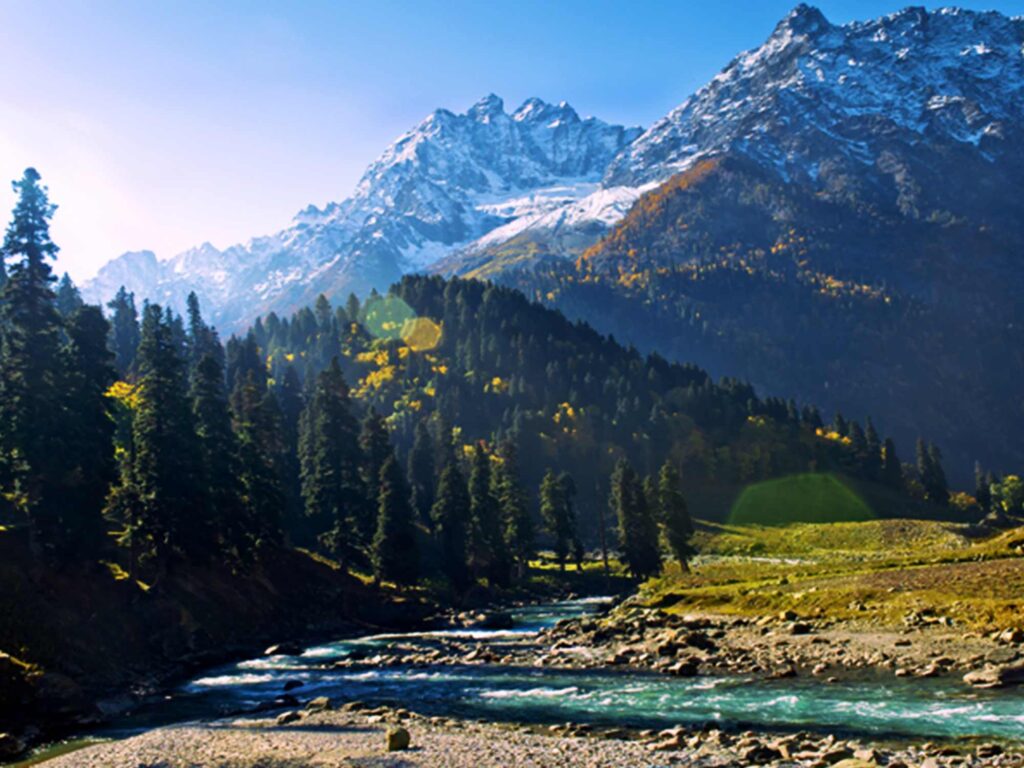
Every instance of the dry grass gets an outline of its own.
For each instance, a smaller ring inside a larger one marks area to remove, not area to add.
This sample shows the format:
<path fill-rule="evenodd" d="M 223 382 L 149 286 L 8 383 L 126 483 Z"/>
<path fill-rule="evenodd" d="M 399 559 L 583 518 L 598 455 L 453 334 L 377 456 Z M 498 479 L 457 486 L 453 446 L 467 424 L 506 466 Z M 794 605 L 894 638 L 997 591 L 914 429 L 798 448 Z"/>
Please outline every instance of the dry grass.
<path fill-rule="evenodd" d="M 1024 625 L 1024 558 L 1019 555 L 1024 529 L 1017 529 L 987 538 L 971 540 L 967 526 L 930 521 L 890 520 L 858 523 L 802 524 L 779 527 L 704 525 L 700 537 L 703 554 L 691 574 L 682 574 L 676 567 L 644 587 L 647 600 L 681 613 L 704 611 L 751 616 L 791 610 L 803 616 L 878 626 L 899 626 L 910 613 L 949 618 L 959 626 L 984 631 Z"/>

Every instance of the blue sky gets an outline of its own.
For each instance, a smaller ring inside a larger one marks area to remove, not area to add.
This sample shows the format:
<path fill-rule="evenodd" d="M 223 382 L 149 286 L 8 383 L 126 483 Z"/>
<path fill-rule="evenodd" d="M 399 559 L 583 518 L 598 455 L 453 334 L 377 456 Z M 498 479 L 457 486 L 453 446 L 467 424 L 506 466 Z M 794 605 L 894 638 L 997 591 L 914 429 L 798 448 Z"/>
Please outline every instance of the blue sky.
<path fill-rule="evenodd" d="M 569 101 L 579 112 L 626 124 L 649 125 L 709 79 L 740 51 L 758 45 L 796 2 L 769 0 L 613 2 L 568 0 L 312 2 L 104 0 L 0 0 L 0 185 L 0 206 L 6 214 L 13 202 L 6 183 L 30 163 L 40 170 L 60 208 L 54 220 L 54 238 L 63 249 L 58 266 L 80 281 L 121 251 L 151 248 L 162 258 L 207 240 L 221 247 L 282 228 L 301 207 L 347 197 L 365 167 L 388 143 L 440 105 L 460 112 L 486 93 L 496 92 L 511 109 L 530 96 Z M 867 0 L 827 0 L 817 4 L 833 23 L 872 17 L 897 10 L 906 3 Z M 1024 0 L 960 2 L 963 7 L 1024 14 Z"/>

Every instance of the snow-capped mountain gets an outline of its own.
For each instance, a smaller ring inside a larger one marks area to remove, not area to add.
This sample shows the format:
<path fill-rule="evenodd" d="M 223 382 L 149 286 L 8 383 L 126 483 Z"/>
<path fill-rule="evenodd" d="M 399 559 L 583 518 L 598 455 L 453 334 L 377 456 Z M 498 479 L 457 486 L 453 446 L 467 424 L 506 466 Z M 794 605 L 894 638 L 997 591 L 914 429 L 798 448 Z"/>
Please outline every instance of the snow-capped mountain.
<path fill-rule="evenodd" d="M 818 9 L 801 4 L 780 22 L 762 46 L 738 55 L 722 72 L 629 145 L 611 163 L 598 190 L 555 211 L 538 211 L 497 229 L 438 265 L 447 273 L 494 276 L 508 264 L 520 270 L 527 252 L 531 262 L 542 256 L 574 256 L 601 237 L 644 192 L 711 155 L 741 153 L 785 180 L 809 185 L 824 197 L 841 198 L 855 190 L 858 195 L 882 207 L 897 206 L 905 215 L 926 215 L 937 210 L 960 212 L 970 202 L 940 177 L 928 179 L 925 156 L 941 146 L 947 154 L 968 156 L 967 162 L 989 162 L 1018 151 L 1024 108 L 1024 19 L 948 8 L 932 12 L 913 7 L 876 20 L 833 26 Z"/>
<path fill-rule="evenodd" d="M 234 330 L 268 309 L 287 312 L 323 293 L 342 298 L 350 291 L 382 290 L 404 273 L 424 269 L 452 249 L 467 245 L 489 232 L 524 217 L 544 216 L 593 192 L 612 159 L 641 133 L 641 129 L 610 125 L 594 118 L 581 118 L 567 103 L 549 104 L 533 97 L 508 114 L 501 99 L 490 94 L 461 115 L 440 108 L 395 142 L 367 169 L 352 196 L 321 209 L 312 205 L 298 214 L 289 229 L 221 251 L 208 244 L 160 262 L 150 252 L 128 253 L 109 263 L 83 290 L 92 300 L 107 300 L 123 284 L 139 296 L 180 306 L 188 292 L 194 289 L 220 327 Z"/>
<path fill-rule="evenodd" d="M 879 162 L 881 155 L 893 141 L 916 142 L 952 141 L 977 147 L 982 151 L 998 151 L 1008 129 L 1018 130 L 1024 107 L 1024 19 L 950 8 L 930 12 L 915 7 L 875 20 L 833 26 L 818 9 L 801 4 L 782 20 L 763 46 L 736 57 L 716 78 L 651 127 L 610 165 L 603 184 L 611 186 L 663 179 L 666 173 L 684 170 L 703 155 L 735 149 L 788 177 L 820 181 L 822 173 L 836 173 L 838 169 L 859 171 Z M 824 143 L 830 147 L 829 168 L 819 154 Z"/>
<path fill-rule="evenodd" d="M 911 8 L 874 20 L 835 26 L 815 9 L 802 4 L 779 23 L 762 46 L 737 56 L 719 75 L 646 131 L 610 164 L 600 189 L 623 191 L 655 184 L 605 236 L 561 254 L 562 241 L 514 238 L 450 269 L 503 282 L 639 347 L 752 382 L 761 392 L 797 397 L 849 415 L 869 413 L 904 447 L 925 433 L 939 442 L 962 481 L 976 458 L 988 466 L 1020 466 L 1024 415 L 1019 395 L 1024 357 L 1007 351 L 1024 349 L 1021 296 L 1024 292 L 1024 63 L 1024 18 L 954 9 Z M 525 253 L 533 254 L 529 269 L 521 269 Z"/>
<path fill-rule="evenodd" d="M 509 114 L 498 96 L 487 96 L 462 115 L 439 109 L 391 145 L 367 170 L 350 198 L 300 212 L 287 230 L 221 251 L 207 244 L 162 262 L 145 253 L 126 254 L 107 265 L 84 292 L 95 301 L 111 296 L 122 283 L 141 296 L 180 305 L 189 290 L 196 290 L 221 328 L 234 330 L 267 310 L 290 311 L 324 293 L 336 297 L 386 286 L 406 272 L 423 270 L 487 276 L 530 265 L 543 257 L 576 256 L 607 233 L 641 195 L 708 155 L 741 153 L 785 181 L 804 185 L 828 200 L 850 197 L 912 217 L 978 215 L 988 219 L 1010 213 L 950 182 L 946 165 L 965 171 L 998 162 L 1016 166 L 1024 114 L 1024 20 L 993 13 L 912 8 L 875 20 L 833 26 L 818 10 L 802 4 L 781 21 L 762 46 L 737 56 L 717 77 L 644 132 L 579 117 L 570 106 L 531 99 Z"/>

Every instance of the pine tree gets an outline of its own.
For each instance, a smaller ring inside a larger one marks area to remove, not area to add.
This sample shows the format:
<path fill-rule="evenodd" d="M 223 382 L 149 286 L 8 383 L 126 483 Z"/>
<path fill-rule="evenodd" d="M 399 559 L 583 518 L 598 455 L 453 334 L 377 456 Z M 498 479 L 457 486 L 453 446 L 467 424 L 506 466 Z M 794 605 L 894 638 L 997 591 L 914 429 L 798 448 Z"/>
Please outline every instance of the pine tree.
<path fill-rule="evenodd" d="M 631 574 L 637 578 L 647 578 L 657 574 L 661 567 L 661 558 L 658 543 L 657 525 L 647 503 L 641 482 L 633 469 L 625 459 L 620 459 L 615 468 L 611 482 L 611 506 L 618 520 L 620 547 L 625 562 Z"/>
<path fill-rule="evenodd" d="M 507 438 L 502 444 L 500 450 L 501 466 L 494 474 L 495 495 L 498 499 L 504 526 L 504 538 L 506 550 L 513 565 L 517 578 L 521 580 L 526 576 L 530 559 L 534 553 L 535 530 L 519 475 L 518 451 L 514 438 Z"/>
<path fill-rule="evenodd" d="M 540 513 L 546 529 L 552 538 L 555 557 L 563 573 L 575 534 L 575 517 L 571 498 L 575 495 L 575 486 L 568 474 L 557 475 L 550 468 L 544 475 L 540 489 Z"/>
<path fill-rule="evenodd" d="M 832 430 L 842 437 L 848 436 L 849 430 L 849 425 L 842 413 L 837 411 L 834 418 L 832 426 Z"/>
<path fill-rule="evenodd" d="M 229 392 L 234 392 L 237 382 L 245 379 L 248 374 L 253 374 L 257 386 L 262 390 L 267 385 L 267 371 L 265 362 L 254 333 L 250 331 L 243 339 L 233 337 L 229 340 L 226 351 L 226 369 L 227 387 Z"/>
<path fill-rule="evenodd" d="M 975 491 L 974 492 L 975 498 L 982 511 L 986 514 L 990 512 L 992 504 L 991 485 L 990 477 L 984 472 L 980 463 L 976 461 L 974 468 Z"/>
<path fill-rule="evenodd" d="M 867 459 L 867 442 L 865 433 L 858 422 L 854 420 L 849 423 L 850 450 L 853 456 L 854 467 L 861 472 L 865 472 Z"/>
<path fill-rule="evenodd" d="M 862 461 L 862 467 L 865 475 L 869 478 L 875 480 L 879 480 L 882 472 L 882 446 L 880 442 L 879 436 L 872 421 L 869 417 L 866 422 L 864 455 Z"/>
<path fill-rule="evenodd" d="M 453 461 L 448 464 L 442 472 L 439 480 L 436 499 L 432 509 L 432 517 L 434 521 L 434 529 L 440 545 L 441 568 L 456 594 L 464 592 L 469 583 L 470 577 L 467 561 L 467 538 L 470 515 L 470 500 L 465 481 L 457 463 Z"/>
<path fill-rule="evenodd" d="M 114 298 L 107 306 L 112 310 L 111 335 L 110 345 L 115 357 L 115 367 L 122 377 L 127 375 L 134 363 L 140 339 L 140 332 L 138 314 L 134 300 L 134 295 L 126 291 L 125 287 L 121 286 Z"/>
<path fill-rule="evenodd" d="M 947 504 L 949 499 L 948 488 L 944 472 L 941 463 L 942 459 L 941 454 L 936 446 L 927 444 L 919 438 L 916 445 L 917 472 L 926 497 L 929 501 L 941 505 Z"/>
<path fill-rule="evenodd" d="M 82 307 L 84 303 L 77 288 L 71 280 L 70 276 L 65 272 L 62 276 L 58 284 L 56 295 L 56 307 L 61 316 L 66 319 L 76 310 Z"/>
<path fill-rule="evenodd" d="M 369 546 L 376 528 L 376 511 L 378 507 L 378 486 L 382 466 L 393 454 L 386 422 L 372 406 L 364 417 L 359 437 L 359 444 L 362 454 L 362 462 L 361 475 L 368 502 L 366 513 L 357 523 L 358 533 L 362 542 Z"/>
<path fill-rule="evenodd" d="M 657 493 L 659 517 L 670 549 L 684 572 L 689 572 L 689 561 L 696 552 L 692 542 L 694 528 L 682 490 L 680 474 L 671 462 L 666 461 L 659 472 Z"/>
<path fill-rule="evenodd" d="M 65 432 L 71 471 L 65 476 L 62 533 L 64 557 L 82 556 L 94 553 L 101 548 L 104 528 L 101 514 L 109 488 L 116 479 L 116 467 L 114 455 L 114 424 L 111 413 L 111 401 L 105 394 L 116 377 L 112 356 L 107 345 L 109 326 L 99 307 L 82 305 L 67 318 L 66 333 L 64 395 L 68 405 L 65 417 Z"/>
<path fill-rule="evenodd" d="M 268 389 L 264 379 L 250 370 L 237 384 L 232 396 L 232 410 L 239 448 L 240 478 L 244 494 L 245 524 L 252 552 L 281 542 L 281 512 L 285 502 L 280 465 L 284 448 L 282 440 L 281 414 L 273 392 Z"/>
<path fill-rule="evenodd" d="M 300 438 L 302 491 L 306 514 L 326 545 L 344 560 L 354 554 L 358 543 L 352 532 L 365 504 L 365 493 L 360 476 L 361 457 L 358 445 L 358 426 L 350 410 L 349 392 L 336 357 L 327 369 L 319 374 L 311 396 L 306 404 L 302 419 L 302 434 Z"/>
<path fill-rule="evenodd" d="M 281 481 L 285 499 L 282 523 L 286 533 L 294 543 L 309 544 L 303 512 L 302 486 L 300 474 L 299 451 L 299 427 L 303 405 L 302 385 L 297 372 L 290 363 L 285 368 L 281 383 L 276 392 L 281 412 L 281 438 L 283 449 L 281 460 Z"/>
<path fill-rule="evenodd" d="M 882 482 L 893 488 L 902 488 L 903 482 L 902 466 L 899 458 L 897 454 L 894 442 L 891 438 L 885 438 L 882 454 L 882 470 L 881 468 Z"/>
<path fill-rule="evenodd" d="M 174 336 L 175 332 L 159 305 L 151 304 L 144 308 L 141 338 L 136 362 L 139 374 L 139 402 L 133 417 L 133 456 L 130 471 L 121 483 L 126 486 L 114 495 L 115 505 L 121 503 L 134 517 L 128 520 L 125 535 L 136 555 L 153 557 L 159 574 L 178 556 L 189 558 L 211 554 L 215 547 L 209 517 L 210 510 L 202 488 L 202 473 L 191 405 L 187 397 L 186 365 Z"/>
<path fill-rule="evenodd" d="M 349 322 L 354 323 L 362 323 L 360 303 L 358 298 L 354 293 L 350 293 L 346 302 L 345 311 Z"/>
<path fill-rule="evenodd" d="M 469 483 L 469 491 L 471 506 L 471 520 L 469 542 L 469 564 L 475 576 L 486 576 L 493 585 L 508 586 L 510 565 L 504 541 L 501 511 L 498 500 L 494 494 L 491 458 L 483 444 L 477 444 L 474 448 Z"/>
<path fill-rule="evenodd" d="M 245 552 L 247 534 L 241 484 L 239 478 L 238 445 L 232 426 L 222 364 L 216 355 L 207 352 L 197 364 L 193 373 L 190 392 L 199 452 L 202 480 L 208 500 L 210 521 L 222 550 L 240 555 Z"/>
<path fill-rule="evenodd" d="M 414 509 L 420 521 L 431 527 L 430 511 L 434 503 L 436 470 L 434 448 L 434 444 L 424 419 L 420 419 L 415 425 L 413 446 L 408 458 L 408 478 L 411 491 L 411 497 Z"/>
<path fill-rule="evenodd" d="M 193 372 L 201 360 L 208 355 L 216 358 L 223 370 L 224 364 L 224 351 L 218 339 L 216 331 L 206 324 L 202 317 L 198 298 L 194 292 L 190 292 L 187 298 L 187 313 L 188 319 L 187 338 L 190 366 Z"/>
<path fill-rule="evenodd" d="M 51 285 L 54 280 L 49 263 L 59 250 L 49 236 L 49 224 L 56 206 L 49 202 L 47 191 L 35 169 L 29 168 L 13 186 L 18 198 L 0 253 L 10 269 L 0 300 L 0 493 L 13 500 L 15 508 L 29 518 L 36 543 L 50 548 L 58 542 L 62 502 L 58 492 L 68 469 L 68 449 L 62 422 L 63 383 L 60 374 L 64 370 L 60 350 L 62 326 Z"/>
<path fill-rule="evenodd" d="M 382 465 L 377 483 L 379 487 L 378 500 L 377 526 L 372 543 L 372 561 L 375 577 L 379 580 L 389 580 L 401 584 L 414 584 L 418 575 L 418 556 L 414 514 L 409 498 L 409 492 L 398 463 L 393 455 L 389 455 Z"/>
<path fill-rule="evenodd" d="M 929 454 L 931 469 L 931 481 L 929 491 L 929 496 L 932 501 L 943 506 L 947 505 L 949 501 L 949 493 L 947 479 L 942 464 L 942 457 L 939 447 L 932 443 L 929 448 Z"/>

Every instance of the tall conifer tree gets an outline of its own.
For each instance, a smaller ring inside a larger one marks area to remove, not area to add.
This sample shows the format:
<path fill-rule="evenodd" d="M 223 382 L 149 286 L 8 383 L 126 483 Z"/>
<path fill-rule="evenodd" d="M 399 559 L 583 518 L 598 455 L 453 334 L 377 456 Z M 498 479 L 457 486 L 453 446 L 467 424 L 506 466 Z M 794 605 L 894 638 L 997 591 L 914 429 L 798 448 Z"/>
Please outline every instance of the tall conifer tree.
<path fill-rule="evenodd" d="M 134 299 L 134 295 L 121 286 L 114 298 L 107 306 L 112 310 L 111 335 L 110 345 L 115 357 L 115 366 L 121 377 L 126 376 L 133 366 L 140 339 L 140 331 L 138 314 Z"/>
<path fill-rule="evenodd" d="M 679 472 L 671 462 L 666 461 L 659 472 L 657 492 L 659 518 L 664 530 L 669 547 L 684 572 L 689 572 L 689 562 L 695 552 L 692 542 L 694 528 L 682 490 Z"/>
<path fill-rule="evenodd" d="M 508 585 L 510 565 L 503 534 L 501 508 L 495 495 L 490 455 L 482 443 L 474 447 L 469 483 L 469 490 L 471 505 L 471 516 L 469 556 L 471 568 L 476 576 L 486 576 L 491 583 L 503 586 Z"/>
<path fill-rule="evenodd" d="M 642 484 L 627 460 L 621 458 L 616 466 L 611 482 L 611 506 L 618 520 L 620 547 L 625 562 L 630 572 L 637 578 L 647 578 L 657 574 L 661 567 L 661 558 L 658 543 L 657 525 L 647 502 Z"/>
<path fill-rule="evenodd" d="M 64 400 L 60 347 L 62 326 L 52 289 L 53 277 L 49 263 L 59 250 L 50 238 L 49 224 L 56 207 L 52 204 L 36 170 L 30 167 L 13 186 L 18 199 L 0 251 L 9 271 L 0 301 L 0 488 L 19 511 L 28 516 L 37 543 L 49 547 L 58 540 L 62 503 L 58 491 L 69 468 L 61 405 Z"/>
<path fill-rule="evenodd" d="M 413 584 L 418 576 L 418 554 L 414 515 L 409 496 L 409 492 L 397 460 L 391 454 L 382 465 L 378 479 L 379 486 L 377 524 L 372 546 L 372 560 L 375 577 L 379 580 L 390 580 L 400 584 Z"/>
<path fill-rule="evenodd" d="M 452 461 L 443 470 L 438 484 L 437 495 L 432 511 L 434 527 L 439 543 L 441 558 L 441 569 L 456 594 L 461 594 L 469 584 L 470 576 L 467 561 L 467 548 L 468 528 L 470 520 L 470 501 L 465 480 L 457 462 Z"/>
<path fill-rule="evenodd" d="M 303 433 L 300 439 L 302 490 L 306 513 L 328 547 L 344 559 L 355 552 L 357 542 L 352 532 L 363 511 L 366 502 L 360 472 L 362 462 L 358 445 L 358 425 L 350 410 L 349 391 L 336 357 L 328 368 L 317 376 L 313 392 L 305 407 L 302 421 Z"/>
<path fill-rule="evenodd" d="M 414 509 L 422 523 L 432 526 L 430 512 L 434 503 L 436 470 L 434 444 L 424 419 L 420 419 L 415 425 L 413 445 L 408 458 L 408 477 Z"/>
<path fill-rule="evenodd" d="M 101 548 L 104 526 L 101 514 L 109 488 L 116 479 L 116 467 L 114 453 L 114 423 L 111 412 L 111 400 L 105 394 L 117 376 L 107 342 L 109 326 L 98 306 L 82 306 L 70 314 L 66 326 L 67 342 L 65 352 L 64 396 L 68 404 L 64 426 L 71 470 L 65 477 L 62 533 L 64 538 L 63 549 L 70 555 L 87 555 Z"/>

